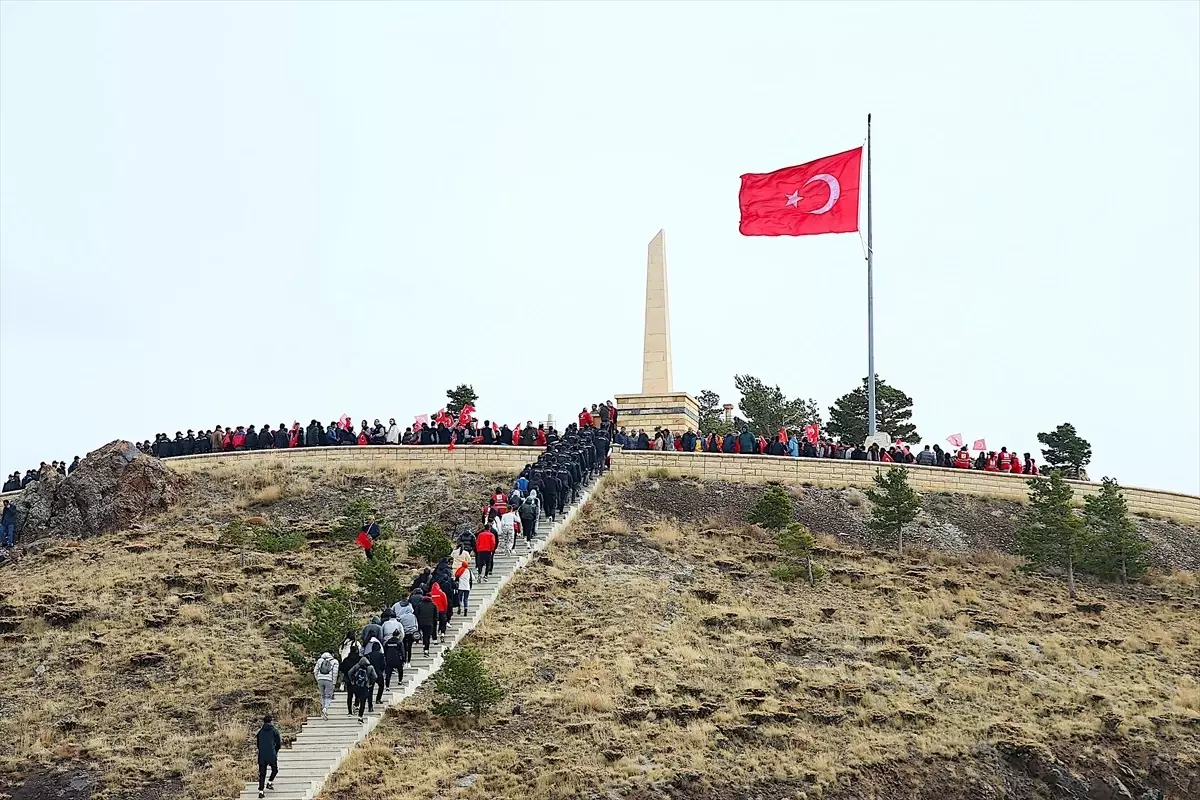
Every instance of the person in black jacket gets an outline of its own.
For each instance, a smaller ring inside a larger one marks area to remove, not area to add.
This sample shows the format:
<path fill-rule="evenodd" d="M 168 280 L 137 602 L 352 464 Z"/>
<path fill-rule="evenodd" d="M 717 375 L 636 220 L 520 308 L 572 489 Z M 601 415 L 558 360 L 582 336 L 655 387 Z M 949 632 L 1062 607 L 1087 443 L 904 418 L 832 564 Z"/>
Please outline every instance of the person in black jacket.
<path fill-rule="evenodd" d="M 428 425 L 422 427 L 419 436 L 419 443 L 422 445 L 432 445 L 437 443 L 437 431 Z"/>
<path fill-rule="evenodd" d="M 285 424 L 281 422 L 274 435 L 274 446 L 278 449 L 287 449 L 289 445 L 289 435 Z"/>
<path fill-rule="evenodd" d="M 252 423 L 248 428 L 245 435 L 245 450 L 254 450 L 259 449 L 259 434 L 255 431 L 255 427 Z"/>
<path fill-rule="evenodd" d="M 352 643 L 347 656 L 340 662 L 337 680 L 338 685 L 344 686 L 346 693 L 346 703 L 348 716 L 354 714 L 354 691 L 350 685 L 349 678 L 350 671 L 359 663 L 360 652 L 356 644 Z M 357 638 L 351 633 L 351 639 Z M 335 692 L 337 687 L 335 684 Z"/>
<path fill-rule="evenodd" d="M 264 424 L 259 432 L 258 445 L 259 449 L 268 449 L 274 447 L 274 435 L 270 428 L 270 424 Z"/>
<path fill-rule="evenodd" d="M 429 655 L 429 648 L 430 642 L 437 629 L 439 618 L 438 609 L 429 596 L 423 596 L 415 609 L 415 615 L 417 619 L 425 657 Z"/>
<path fill-rule="evenodd" d="M 441 423 L 438 423 L 436 434 L 437 434 L 437 444 L 449 445 L 451 440 L 451 430 Z"/>
<path fill-rule="evenodd" d="M 369 651 L 367 655 L 370 664 L 374 670 L 377 690 L 374 702 L 381 703 L 386 681 L 386 659 L 380 642 L 377 640 L 369 645 Z M 369 711 L 373 711 L 373 704 L 368 696 Z"/>
<path fill-rule="evenodd" d="M 401 636 L 403 629 L 398 627 L 384 645 L 385 670 L 382 685 L 390 689 L 390 682 L 393 672 L 398 672 L 398 683 L 403 683 L 403 665 L 405 658 L 405 641 Z"/>
<path fill-rule="evenodd" d="M 266 715 L 263 720 L 263 724 L 257 734 L 258 776 L 258 798 L 265 798 L 264 787 L 264 780 L 266 789 L 273 789 L 273 782 L 278 773 L 277 754 L 281 747 L 281 738 L 277 728 L 272 723 L 271 715 Z M 270 768 L 270 777 L 266 777 L 268 768 Z"/>

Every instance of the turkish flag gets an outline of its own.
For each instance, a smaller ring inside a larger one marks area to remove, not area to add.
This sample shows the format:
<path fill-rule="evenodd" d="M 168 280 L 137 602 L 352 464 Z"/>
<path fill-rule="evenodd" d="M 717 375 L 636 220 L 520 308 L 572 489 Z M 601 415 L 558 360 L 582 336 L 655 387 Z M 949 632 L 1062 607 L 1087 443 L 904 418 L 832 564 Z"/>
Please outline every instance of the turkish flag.
<path fill-rule="evenodd" d="M 947 439 L 948 443 L 957 448 L 961 448 L 963 445 L 963 439 L 961 433 L 957 433 L 952 435 Z"/>
<path fill-rule="evenodd" d="M 815 445 L 819 438 L 819 426 L 815 424 L 809 424 L 805 426 L 805 437 L 810 443 Z"/>
<path fill-rule="evenodd" d="M 806 235 L 858 231 L 858 202 L 862 151 L 860 147 L 848 151 L 770 173 L 742 175 L 739 202 L 741 215 L 740 232 L 748 236 Z"/>
<path fill-rule="evenodd" d="M 972 449 L 976 451 L 985 451 L 987 448 L 985 439 L 978 439 L 973 442 Z"/>

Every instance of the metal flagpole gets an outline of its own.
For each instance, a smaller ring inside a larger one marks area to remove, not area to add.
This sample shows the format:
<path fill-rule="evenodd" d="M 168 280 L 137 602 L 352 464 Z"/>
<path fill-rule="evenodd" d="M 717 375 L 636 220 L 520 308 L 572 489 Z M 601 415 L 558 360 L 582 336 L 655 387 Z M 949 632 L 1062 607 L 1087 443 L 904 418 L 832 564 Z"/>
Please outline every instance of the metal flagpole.
<path fill-rule="evenodd" d="M 868 134 L 867 139 L 867 272 L 868 294 L 868 354 L 869 372 L 867 389 L 868 399 L 868 436 L 874 437 L 877 431 L 876 416 L 876 398 L 873 326 L 873 250 L 872 227 L 871 170 L 871 116 L 869 112 L 867 119 Z"/>

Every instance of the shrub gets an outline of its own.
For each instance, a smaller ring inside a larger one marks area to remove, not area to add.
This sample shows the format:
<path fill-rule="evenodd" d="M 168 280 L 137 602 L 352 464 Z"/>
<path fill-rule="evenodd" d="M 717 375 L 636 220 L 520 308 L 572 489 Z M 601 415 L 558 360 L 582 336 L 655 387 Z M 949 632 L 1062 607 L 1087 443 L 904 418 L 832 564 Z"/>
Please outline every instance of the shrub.
<path fill-rule="evenodd" d="M 782 582 L 793 582 L 807 579 L 807 570 L 800 566 L 793 564 L 781 564 L 771 568 L 770 573 L 773 578 Z"/>
<path fill-rule="evenodd" d="M 747 518 L 749 522 L 756 524 L 767 530 L 776 531 L 784 529 L 792 520 L 792 502 L 786 491 L 779 484 L 769 484 L 763 494 L 751 510 Z"/>
<path fill-rule="evenodd" d="M 325 652 L 336 653 L 347 632 L 356 630 L 357 623 L 351 607 L 349 593 L 341 587 L 333 587 L 308 601 L 304 616 L 299 620 L 288 625 L 284 630 L 285 642 L 283 647 L 285 656 L 303 674 L 309 673 L 316 658 Z"/>
<path fill-rule="evenodd" d="M 253 542 L 255 549 L 269 553 L 276 553 L 300 550 L 306 545 L 306 538 L 302 532 L 278 527 L 255 528 Z"/>
<path fill-rule="evenodd" d="M 368 499 L 358 497 L 349 501 L 343 510 L 339 520 L 331 526 L 331 534 L 336 537 L 352 539 L 356 537 L 367 516 L 377 516 L 377 512 Z M 381 535 L 383 526 L 381 522 Z"/>
<path fill-rule="evenodd" d="M 397 575 L 392 563 L 393 554 L 388 546 L 379 541 L 373 548 L 372 558 L 368 559 L 363 555 L 355 563 L 353 567 L 354 579 L 358 589 L 357 596 L 368 608 L 379 609 L 386 605 L 390 605 L 402 597 L 407 596 L 407 589 Z"/>
<path fill-rule="evenodd" d="M 220 545 L 237 548 L 243 547 L 251 540 L 252 530 L 242 520 L 235 520 L 225 525 L 222 529 L 218 537 L 218 542 Z"/>
<path fill-rule="evenodd" d="M 423 559 L 428 564 L 435 564 L 442 558 L 449 557 L 453 550 L 453 543 L 446 534 L 441 526 L 435 523 L 429 522 L 423 524 L 418 528 L 416 536 L 407 546 L 407 552 L 409 556 Z"/>
<path fill-rule="evenodd" d="M 434 703 L 432 710 L 435 715 L 452 718 L 461 717 L 472 714 L 477 724 L 482 715 L 497 704 L 504 696 L 504 690 L 488 673 L 480 650 L 470 647 L 458 647 L 446 653 L 442 667 L 435 675 L 435 692 L 442 697 Z"/>

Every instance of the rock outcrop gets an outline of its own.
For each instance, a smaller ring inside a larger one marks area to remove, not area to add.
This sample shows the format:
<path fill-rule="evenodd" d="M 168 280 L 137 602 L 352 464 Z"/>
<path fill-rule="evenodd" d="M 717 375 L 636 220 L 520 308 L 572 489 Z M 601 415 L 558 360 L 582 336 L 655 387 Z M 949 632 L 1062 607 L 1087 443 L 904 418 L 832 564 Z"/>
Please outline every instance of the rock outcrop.
<path fill-rule="evenodd" d="M 149 514 L 163 511 L 178 499 L 181 480 L 159 460 L 142 453 L 130 442 L 117 440 L 90 453 L 71 474 L 65 477 L 48 468 L 26 488 L 17 502 L 19 525 L 22 538 L 52 533 L 77 539 L 124 529 Z"/>

